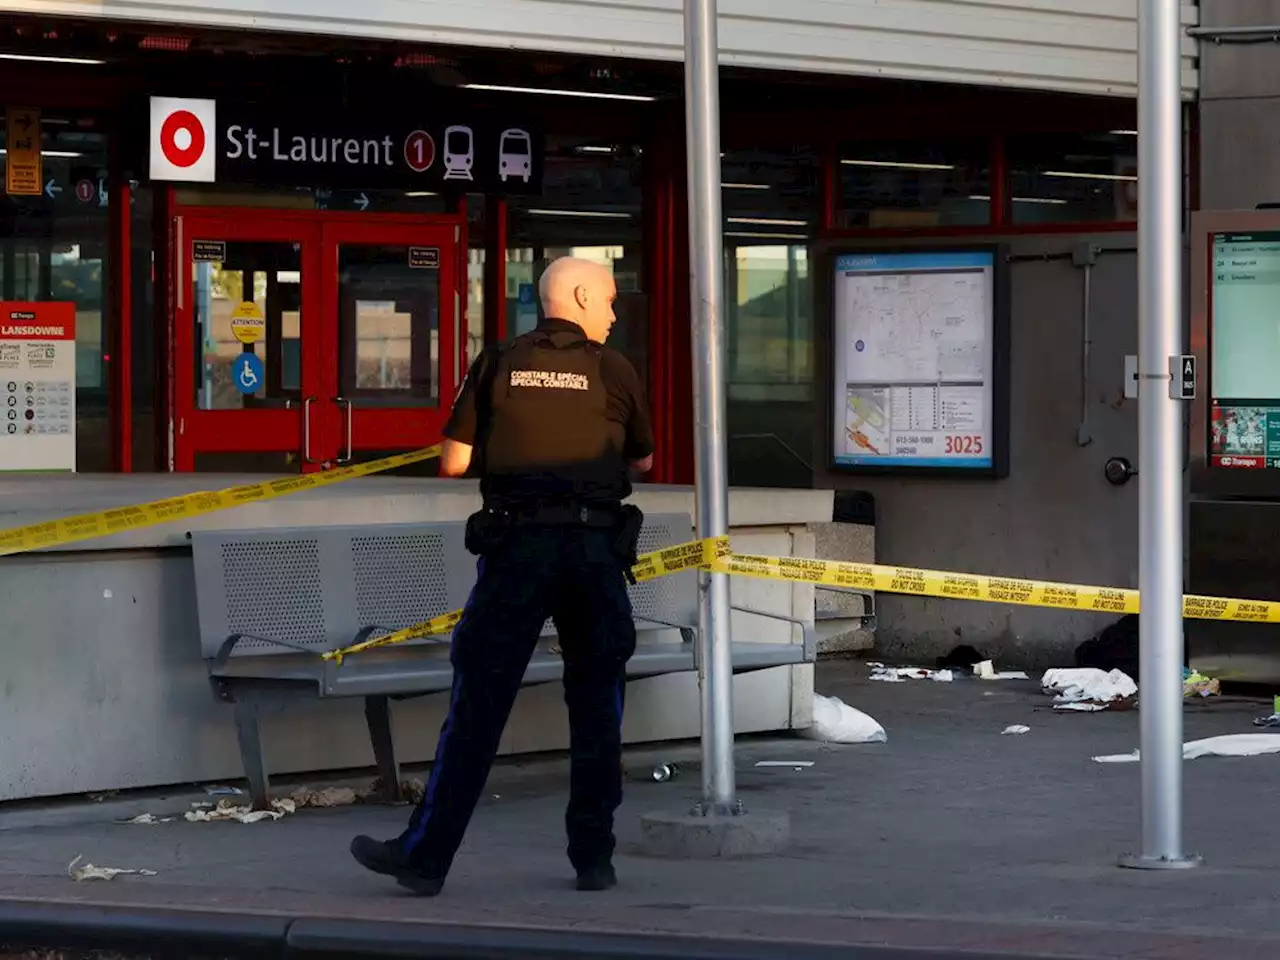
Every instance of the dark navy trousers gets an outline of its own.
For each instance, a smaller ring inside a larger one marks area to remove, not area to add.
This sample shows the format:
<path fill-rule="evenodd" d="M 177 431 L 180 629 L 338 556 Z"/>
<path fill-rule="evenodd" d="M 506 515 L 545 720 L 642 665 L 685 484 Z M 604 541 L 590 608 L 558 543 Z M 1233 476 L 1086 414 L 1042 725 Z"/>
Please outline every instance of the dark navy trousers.
<path fill-rule="evenodd" d="M 612 821 L 622 796 L 621 734 L 626 664 L 635 651 L 636 637 L 625 577 L 612 549 L 613 531 L 586 527 L 530 525 L 513 528 L 500 546 L 479 559 L 477 581 L 452 638 L 453 681 L 449 712 L 440 732 L 435 759 L 424 794 L 399 842 L 412 864 L 442 877 L 446 876 L 484 787 L 521 682 L 546 619 L 552 617 L 559 633 L 564 662 L 564 693 L 571 733 L 570 798 L 566 814 L 569 860 L 579 872 L 611 859 L 615 844 Z"/>

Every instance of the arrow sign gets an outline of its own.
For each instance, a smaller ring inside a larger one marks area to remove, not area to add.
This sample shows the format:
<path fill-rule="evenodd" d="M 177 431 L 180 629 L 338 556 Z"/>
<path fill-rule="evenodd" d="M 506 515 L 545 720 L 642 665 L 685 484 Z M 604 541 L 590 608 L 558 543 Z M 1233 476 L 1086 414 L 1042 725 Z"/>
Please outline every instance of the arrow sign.
<path fill-rule="evenodd" d="M 44 193 L 50 200 L 54 200 L 62 191 L 62 187 L 58 186 L 55 179 L 51 178 L 46 183 L 44 187 Z"/>
<path fill-rule="evenodd" d="M 362 212 L 367 210 L 370 203 L 370 201 L 366 193 L 361 192 L 355 200 L 355 203 Z"/>

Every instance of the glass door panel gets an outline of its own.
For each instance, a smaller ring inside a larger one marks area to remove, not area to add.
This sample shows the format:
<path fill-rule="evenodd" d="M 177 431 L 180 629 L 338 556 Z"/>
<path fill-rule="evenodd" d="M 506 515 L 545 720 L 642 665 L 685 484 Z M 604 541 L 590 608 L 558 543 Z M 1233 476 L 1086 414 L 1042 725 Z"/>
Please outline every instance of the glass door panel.
<path fill-rule="evenodd" d="M 314 223 L 262 222 L 256 218 L 178 217 L 174 229 L 179 261 L 175 304 L 175 465 L 177 469 L 292 470 L 314 471 L 334 458 L 335 436 L 322 415 L 320 356 L 322 324 L 319 295 L 319 229 Z"/>
<path fill-rule="evenodd" d="M 370 459 L 376 454 L 427 446 L 439 441 L 460 381 L 459 351 L 461 307 L 458 280 L 458 227 L 449 223 L 416 225 L 373 221 L 332 223 L 325 226 L 326 301 L 336 304 L 335 340 L 337 380 L 332 401 L 340 418 L 340 462 Z"/>

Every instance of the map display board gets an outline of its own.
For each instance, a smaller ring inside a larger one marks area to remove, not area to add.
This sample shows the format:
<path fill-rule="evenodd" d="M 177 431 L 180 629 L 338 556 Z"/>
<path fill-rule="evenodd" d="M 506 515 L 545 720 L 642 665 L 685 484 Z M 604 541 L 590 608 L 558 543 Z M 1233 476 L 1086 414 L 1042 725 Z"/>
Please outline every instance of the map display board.
<path fill-rule="evenodd" d="M 1280 232 L 1222 233 L 1213 236 L 1210 282 L 1211 298 L 1209 407 L 1209 462 L 1212 467 L 1230 469 L 1280 469 L 1280 313 Z"/>
<path fill-rule="evenodd" d="M 46 302 L 38 303 L 0 302 L 0 471 L 74 471 L 76 466 L 75 398 L 76 343 L 75 304 L 67 302 Z"/>
<path fill-rule="evenodd" d="M 996 386 L 997 362 L 996 251 L 981 250 L 898 253 L 848 253 L 835 256 L 833 275 L 833 464 L 843 468 L 890 468 L 996 472 L 1001 469 Z"/>

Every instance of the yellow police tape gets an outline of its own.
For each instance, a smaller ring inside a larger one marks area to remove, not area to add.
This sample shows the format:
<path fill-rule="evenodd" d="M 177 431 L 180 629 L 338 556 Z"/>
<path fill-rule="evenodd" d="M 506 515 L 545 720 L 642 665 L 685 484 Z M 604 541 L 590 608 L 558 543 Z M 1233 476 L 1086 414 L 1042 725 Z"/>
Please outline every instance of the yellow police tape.
<path fill-rule="evenodd" d="M 631 570 L 637 581 L 649 580 L 691 569 L 763 579 L 899 594 L 1116 614 L 1139 613 L 1139 592 L 1134 590 L 810 558 L 758 556 L 732 553 L 728 536 L 687 542 L 642 555 Z M 441 445 L 327 471 L 193 493 L 157 501 L 82 514 L 0 531 L 0 557 L 139 529 L 318 488 L 432 459 L 440 455 Z M 1280 602 L 1188 595 L 1183 597 L 1183 616 L 1189 618 L 1280 624 Z M 407 628 L 322 654 L 324 658 L 340 664 L 345 656 L 374 648 L 450 632 L 462 617 L 460 609 Z"/>
<path fill-rule="evenodd" d="M 632 571 L 639 582 L 694 568 L 731 575 L 916 596 L 1001 603 L 1114 614 L 1139 613 L 1139 591 L 1130 589 L 1092 586 L 810 558 L 758 556 L 732 553 L 728 536 L 684 543 L 641 556 Z M 1280 622 L 1280 602 L 1186 595 L 1183 599 L 1184 618 L 1258 622 Z M 450 632 L 462 617 L 460 609 L 417 625 L 322 654 L 324 658 L 340 664 L 345 656 L 378 647 Z"/>
<path fill-rule="evenodd" d="M 638 583 L 687 570 L 709 568 L 729 552 L 729 537 L 720 537 L 686 543 L 665 548 L 640 556 L 631 571 Z M 390 633 L 373 637 L 348 646 L 323 653 L 322 657 L 340 665 L 346 656 L 375 648 L 447 633 L 451 631 L 461 619 L 462 610 L 456 610 L 427 621 Z"/>
<path fill-rule="evenodd" d="M 0 531 L 0 557 L 148 527 L 257 502 L 261 502 L 432 459 L 440 455 L 441 445 L 430 447 L 377 460 L 327 471 L 241 485 L 214 491 L 203 491 L 143 504 L 87 513 Z"/>

